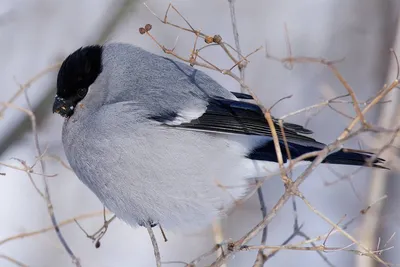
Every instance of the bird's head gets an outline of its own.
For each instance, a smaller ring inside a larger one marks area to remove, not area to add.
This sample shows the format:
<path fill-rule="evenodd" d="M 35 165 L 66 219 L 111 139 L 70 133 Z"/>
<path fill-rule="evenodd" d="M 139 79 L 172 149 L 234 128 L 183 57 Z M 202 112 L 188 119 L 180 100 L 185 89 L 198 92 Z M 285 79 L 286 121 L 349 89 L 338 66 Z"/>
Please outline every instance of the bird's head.
<path fill-rule="evenodd" d="M 93 46 L 88 46 L 78 49 L 67 57 L 62 64 L 58 73 L 57 82 L 57 91 L 53 105 L 53 113 L 57 113 L 62 116 L 67 118 L 73 115 L 76 106 L 81 100 L 85 98 L 90 86 L 96 79 L 102 71 L 102 57 L 103 47 L 99 45 L 95 45 Z"/>

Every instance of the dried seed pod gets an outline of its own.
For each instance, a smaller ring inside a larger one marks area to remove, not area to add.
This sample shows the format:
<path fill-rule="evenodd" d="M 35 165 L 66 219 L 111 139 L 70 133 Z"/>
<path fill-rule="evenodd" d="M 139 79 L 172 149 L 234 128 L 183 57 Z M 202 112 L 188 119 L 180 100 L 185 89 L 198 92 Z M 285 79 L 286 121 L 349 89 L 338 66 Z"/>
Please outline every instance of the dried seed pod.
<path fill-rule="evenodd" d="M 152 29 L 152 25 L 150 24 L 146 24 L 145 27 L 144 27 L 146 31 L 150 31 Z"/>
<path fill-rule="evenodd" d="M 206 36 L 204 40 L 207 44 L 213 43 L 214 41 L 212 36 Z"/>
<path fill-rule="evenodd" d="M 214 42 L 218 44 L 220 44 L 222 41 L 222 37 L 219 35 L 214 35 L 213 39 L 213 43 Z"/>
<path fill-rule="evenodd" d="M 143 34 L 147 33 L 146 32 L 145 28 L 141 27 L 139 29 L 139 33 L 143 35 Z"/>

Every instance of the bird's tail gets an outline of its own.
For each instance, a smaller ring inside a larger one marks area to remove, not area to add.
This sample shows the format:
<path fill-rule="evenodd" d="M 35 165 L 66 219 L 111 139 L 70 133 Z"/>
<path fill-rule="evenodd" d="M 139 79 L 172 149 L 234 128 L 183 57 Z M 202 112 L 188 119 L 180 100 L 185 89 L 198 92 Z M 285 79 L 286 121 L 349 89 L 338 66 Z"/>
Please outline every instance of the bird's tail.
<path fill-rule="evenodd" d="M 384 169 L 389 169 L 381 165 L 386 161 L 381 158 L 376 157 L 376 155 L 372 153 L 360 150 L 348 149 L 345 148 L 329 155 L 324 159 L 323 163 L 338 164 L 344 165 L 363 166 L 367 166 L 379 168 Z M 314 159 L 310 158 L 309 160 L 311 161 Z"/>
<path fill-rule="evenodd" d="M 324 159 L 323 163 L 336 164 L 346 165 L 361 166 L 367 166 L 379 168 L 384 169 L 389 169 L 381 165 L 385 162 L 385 160 L 376 156 L 375 154 L 361 150 L 357 150 L 344 148 L 340 150 L 329 155 Z M 270 141 L 253 150 L 247 157 L 251 159 L 256 160 L 278 162 L 275 150 L 274 143 Z M 293 159 L 309 152 L 317 151 L 323 149 L 320 147 L 314 147 L 291 143 L 287 144 L 291 155 L 288 155 L 285 145 L 281 142 L 280 144 L 283 161 L 286 162 L 289 158 Z M 308 161 L 312 161 L 317 157 L 310 157 L 304 160 Z"/>

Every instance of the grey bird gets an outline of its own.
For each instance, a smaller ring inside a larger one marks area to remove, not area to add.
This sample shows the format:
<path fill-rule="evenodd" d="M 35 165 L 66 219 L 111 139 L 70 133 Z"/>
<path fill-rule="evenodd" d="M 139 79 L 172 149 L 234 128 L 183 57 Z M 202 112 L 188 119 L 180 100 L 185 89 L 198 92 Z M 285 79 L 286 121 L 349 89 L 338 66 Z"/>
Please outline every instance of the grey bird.
<path fill-rule="evenodd" d="M 228 91 L 203 72 L 183 63 L 151 53 L 133 45 L 118 43 L 81 47 L 65 59 L 59 71 L 57 79 L 57 92 L 52 110 L 65 118 L 62 133 L 62 139 L 67 159 L 77 176 L 101 201 L 111 211 L 128 224 L 146 226 L 160 224 L 165 228 L 191 228 L 204 226 L 231 207 L 234 198 L 239 199 L 247 193 L 251 179 L 265 176 L 277 169 L 277 158 L 269 126 L 260 107 L 247 101 L 251 96 Z M 290 155 L 286 151 L 284 141 L 280 139 L 283 161 L 287 161 L 289 157 L 295 158 L 305 153 L 323 149 L 326 145 L 306 135 L 313 133 L 297 124 L 285 123 L 284 128 Z M 381 168 L 384 161 L 365 151 L 342 149 L 328 156 L 323 163 L 350 165 L 368 165 Z M 282 138 L 280 128 L 277 124 L 278 136 Z"/>

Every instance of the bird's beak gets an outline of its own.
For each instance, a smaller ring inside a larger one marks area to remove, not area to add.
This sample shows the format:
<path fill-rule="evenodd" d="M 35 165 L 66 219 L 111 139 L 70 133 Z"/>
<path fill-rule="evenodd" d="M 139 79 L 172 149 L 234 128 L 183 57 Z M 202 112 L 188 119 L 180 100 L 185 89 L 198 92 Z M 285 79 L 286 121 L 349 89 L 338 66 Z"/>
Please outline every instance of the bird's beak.
<path fill-rule="evenodd" d="M 56 96 L 54 101 L 53 108 L 53 113 L 56 113 L 64 117 L 70 117 L 73 113 L 74 106 L 67 102 L 70 102 L 60 97 Z"/>

